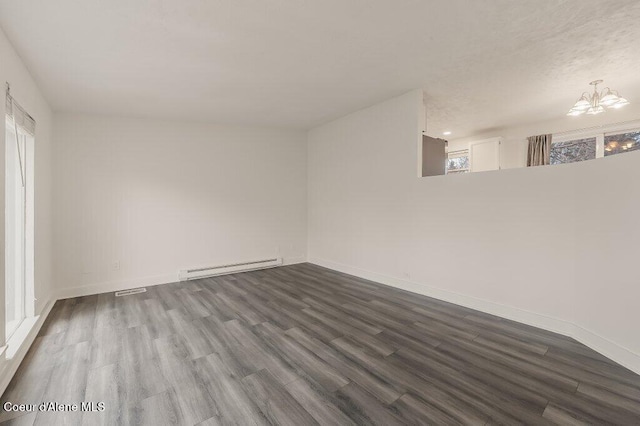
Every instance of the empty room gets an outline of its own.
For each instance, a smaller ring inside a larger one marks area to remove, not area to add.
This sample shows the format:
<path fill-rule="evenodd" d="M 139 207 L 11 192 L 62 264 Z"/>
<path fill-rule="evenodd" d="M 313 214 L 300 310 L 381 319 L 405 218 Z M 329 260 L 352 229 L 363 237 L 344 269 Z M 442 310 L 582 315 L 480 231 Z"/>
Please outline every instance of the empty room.
<path fill-rule="evenodd" d="M 0 425 L 557 425 L 640 425 L 640 187 L 640 3 L 636 0 L 218 0 L 78 1 L 0 0 L 0 81 L 4 90 L 0 151 Z"/>

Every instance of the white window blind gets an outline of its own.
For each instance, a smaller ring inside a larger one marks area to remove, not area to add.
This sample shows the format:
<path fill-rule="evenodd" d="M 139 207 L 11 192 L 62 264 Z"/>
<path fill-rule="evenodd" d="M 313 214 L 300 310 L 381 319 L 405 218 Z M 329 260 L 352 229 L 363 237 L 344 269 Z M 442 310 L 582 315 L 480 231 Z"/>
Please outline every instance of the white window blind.
<path fill-rule="evenodd" d="M 33 315 L 33 185 L 33 154 L 35 135 L 35 121 L 12 97 L 7 83 L 5 118 L 5 166 L 4 171 L 5 195 L 4 199 L 5 223 L 4 253 L 5 261 L 5 312 L 5 344 L 20 327 L 26 317 Z"/>
<path fill-rule="evenodd" d="M 451 159 L 462 157 L 468 157 L 469 155 L 469 150 L 467 149 L 463 150 L 461 150 L 449 152 L 448 154 L 448 158 Z"/>
<path fill-rule="evenodd" d="M 28 135 L 35 136 L 36 121 L 13 99 L 9 92 L 9 88 L 7 86 L 5 114 L 8 118 L 13 121 L 14 125 L 23 129 Z"/>

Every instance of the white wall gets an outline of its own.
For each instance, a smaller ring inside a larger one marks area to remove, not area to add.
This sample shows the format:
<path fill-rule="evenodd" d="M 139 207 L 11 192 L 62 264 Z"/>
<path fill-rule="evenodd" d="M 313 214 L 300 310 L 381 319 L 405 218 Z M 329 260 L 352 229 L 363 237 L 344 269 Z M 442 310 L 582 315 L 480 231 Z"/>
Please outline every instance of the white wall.
<path fill-rule="evenodd" d="M 305 132 L 249 128 L 237 128 L 203 124 L 61 114 L 55 116 L 55 239 L 56 243 L 55 278 L 60 298 L 142 285 L 176 281 L 180 269 L 281 255 L 288 262 L 303 261 L 306 255 L 306 145 Z"/>
<path fill-rule="evenodd" d="M 640 244 L 640 228 L 638 220 L 640 209 L 640 190 L 637 185 L 640 180 L 640 151 L 578 163 L 566 171 L 577 173 L 575 190 L 578 194 L 574 219 L 576 223 L 576 248 L 577 266 L 575 307 L 575 321 L 583 328 L 606 338 L 628 350 L 626 364 L 635 366 L 635 371 L 640 373 L 640 366 L 637 362 L 640 354 L 640 285 L 638 277 L 638 256 Z"/>
<path fill-rule="evenodd" d="M 588 162 L 549 167 L 515 169 L 492 172 L 423 178 L 416 177 L 417 146 L 423 124 L 421 92 L 414 91 L 318 127 L 309 132 L 308 256 L 311 262 L 462 304 L 577 337 L 640 372 L 640 336 L 633 327 L 640 322 L 640 311 L 631 307 L 640 295 L 640 286 L 631 282 L 634 278 L 632 254 L 638 245 L 638 228 L 634 221 L 640 206 L 639 192 L 629 185 L 612 190 L 606 186 L 612 182 L 637 182 L 640 178 L 640 153 L 632 153 Z M 616 223 L 610 226 L 603 219 L 608 212 L 608 206 L 615 206 Z M 612 262 L 625 262 L 618 271 L 612 272 Z M 579 337 L 575 324 L 581 327 Z"/>
<path fill-rule="evenodd" d="M 11 86 L 11 94 L 36 120 L 34 186 L 35 208 L 34 230 L 35 256 L 34 274 L 35 314 L 38 315 L 53 296 L 52 269 L 52 195 L 52 112 L 29 72 L 3 33 L 0 29 L 0 80 L 3 92 L 0 110 L 2 116 L 0 122 L 0 198 L 2 205 L 0 213 L 0 335 L 4 341 L 5 320 L 4 309 L 4 282 L 5 278 L 4 261 L 4 231 L 5 151 L 5 120 L 4 83 L 9 82 Z"/>

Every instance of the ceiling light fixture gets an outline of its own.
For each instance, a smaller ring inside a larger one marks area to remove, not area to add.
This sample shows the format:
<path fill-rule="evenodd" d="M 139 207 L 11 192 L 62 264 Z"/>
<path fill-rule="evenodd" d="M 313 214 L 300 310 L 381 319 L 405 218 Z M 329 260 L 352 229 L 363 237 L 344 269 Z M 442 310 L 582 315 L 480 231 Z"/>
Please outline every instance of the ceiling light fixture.
<path fill-rule="evenodd" d="M 629 104 L 629 101 L 619 95 L 618 92 L 607 88 L 600 92 L 597 89 L 598 84 L 603 83 L 603 80 L 596 80 L 589 83 L 594 87 L 594 92 L 591 94 L 585 91 L 568 113 L 569 116 L 578 116 L 585 113 L 591 115 L 599 114 L 605 111 L 605 107 L 618 109 Z"/>
<path fill-rule="evenodd" d="M 448 136 L 446 135 L 451 135 L 452 132 L 450 131 L 445 131 L 444 130 L 443 135 Z"/>

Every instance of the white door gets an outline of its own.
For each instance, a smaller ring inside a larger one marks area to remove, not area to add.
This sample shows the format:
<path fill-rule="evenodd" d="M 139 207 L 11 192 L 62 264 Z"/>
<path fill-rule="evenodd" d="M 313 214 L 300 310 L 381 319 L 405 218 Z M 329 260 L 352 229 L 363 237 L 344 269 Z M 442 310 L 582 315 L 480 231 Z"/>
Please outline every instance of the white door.
<path fill-rule="evenodd" d="M 501 138 L 493 138 L 485 140 L 471 143 L 469 152 L 470 156 L 470 172 L 476 172 L 487 171 L 500 169 L 500 148 Z"/>

